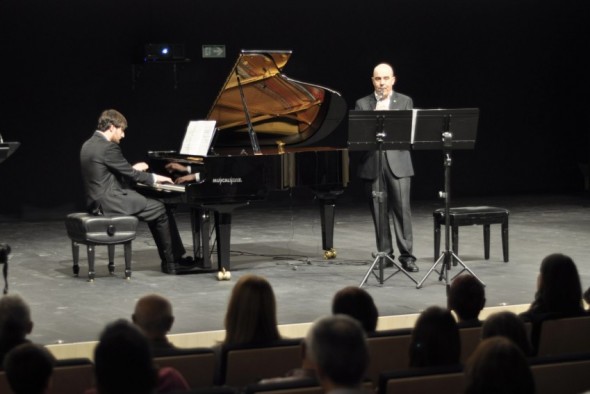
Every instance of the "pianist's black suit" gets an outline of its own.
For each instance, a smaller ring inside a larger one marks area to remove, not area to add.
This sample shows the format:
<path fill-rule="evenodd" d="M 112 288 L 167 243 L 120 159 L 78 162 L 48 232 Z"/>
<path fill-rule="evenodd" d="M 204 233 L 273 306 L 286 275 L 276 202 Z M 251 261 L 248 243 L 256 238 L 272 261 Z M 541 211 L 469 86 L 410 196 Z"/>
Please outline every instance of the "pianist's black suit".
<path fill-rule="evenodd" d="M 173 216 L 168 214 L 163 203 L 143 196 L 128 186 L 137 182 L 147 184 L 152 184 L 152 174 L 135 170 L 132 166 L 123 156 L 119 145 L 106 139 L 98 130 L 82 146 L 80 156 L 83 180 L 86 193 L 88 210 L 95 212 L 99 210 L 105 215 L 114 214 L 120 214 L 133 215 L 147 222 L 156 243 L 162 262 L 173 263 L 184 255 L 185 251 L 180 238 Z"/>
<path fill-rule="evenodd" d="M 384 154 L 383 164 L 384 170 L 384 183 L 387 194 L 387 218 L 385 244 L 381 249 L 376 241 L 380 251 L 384 251 L 389 254 L 393 253 L 392 238 L 389 221 L 389 215 L 393 217 L 397 245 L 400 255 L 398 260 L 403 263 L 416 260 L 412 253 L 413 245 L 413 237 L 410 204 L 410 192 L 411 178 L 414 174 L 410 153 L 406 150 L 386 150 Z M 378 183 L 378 156 L 376 151 L 368 151 L 364 153 L 358 168 L 358 174 L 360 178 L 366 181 L 365 187 L 366 193 L 371 202 L 371 208 L 376 230 L 377 226 L 376 210 L 378 204 L 371 196 Z M 409 110 L 413 108 L 413 102 L 410 97 L 393 91 L 390 103 L 389 110 Z M 372 94 L 357 100 L 355 110 L 375 110 L 377 102 L 375 95 Z"/>

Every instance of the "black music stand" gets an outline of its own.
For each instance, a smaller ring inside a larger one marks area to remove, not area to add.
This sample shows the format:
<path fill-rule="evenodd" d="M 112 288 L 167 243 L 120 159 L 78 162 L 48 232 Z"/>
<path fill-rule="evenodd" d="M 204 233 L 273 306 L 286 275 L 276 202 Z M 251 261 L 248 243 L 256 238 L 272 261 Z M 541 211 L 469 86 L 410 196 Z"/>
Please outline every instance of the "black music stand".
<path fill-rule="evenodd" d="M 7 294 L 8 290 L 8 256 L 12 250 L 8 244 L 0 243 L 0 262 L 3 266 L 3 274 L 5 285 L 3 290 L 3 294 Z M 13 154 L 20 145 L 20 142 L 3 142 L 1 135 L 0 136 L 0 164 Z"/>
<path fill-rule="evenodd" d="M 439 281 L 444 281 L 448 292 L 449 285 L 448 274 L 451 262 L 455 265 L 460 264 L 463 268 L 455 277 L 464 271 L 468 271 L 472 275 L 481 283 L 485 285 L 459 258 L 450 248 L 450 217 L 449 213 L 451 193 L 450 187 L 451 167 L 452 163 L 451 152 L 456 149 L 473 149 L 475 144 L 479 112 L 478 108 L 466 108 L 464 109 L 442 109 L 414 110 L 414 126 L 412 135 L 413 149 L 417 150 L 424 149 L 442 150 L 444 155 L 445 181 L 445 190 L 439 193 L 439 197 L 445 199 L 445 249 L 423 278 L 417 285 L 418 290 L 430 274 L 435 271 L 437 266 L 442 263 L 440 272 L 436 271 L 439 275 Z"/>
<path fill-rule="evenodd" d="M 13 154 L 20 145 L 20 142 L 3 142 L 1 136 L 0 137 L 0 163 L 1 163 Z"/>
<path fill-rule="evenodd" d="M 349 111 L 348 144 L 349 150 L 377 151 L 379 175 L 377 191 L 373 192 L 373 198 L 377 203 L 377 229 L 378 251 L 375 255 L 375 259 L 358 287 L 362 287 L 371 273 L 378 279 L 380 285 L 388 279 L 400 272 L 404 274 L 415 283 L 418 283 L 412 276 L 391 258 L 383 248 L 385 241 L 386 231 L 385 226 L 387 213 L 385 207 L 387 194 L 383 186 L 383 150 L 404 150 L 410 148 L 412 125 L 412 111 L 404 110 L 396 110 L 392 111 Z M 384 268 L 387 259 L 398 269 L 384 279 Z M 379 276 L 375 275 L 373 268 L 379 262 Z"/>

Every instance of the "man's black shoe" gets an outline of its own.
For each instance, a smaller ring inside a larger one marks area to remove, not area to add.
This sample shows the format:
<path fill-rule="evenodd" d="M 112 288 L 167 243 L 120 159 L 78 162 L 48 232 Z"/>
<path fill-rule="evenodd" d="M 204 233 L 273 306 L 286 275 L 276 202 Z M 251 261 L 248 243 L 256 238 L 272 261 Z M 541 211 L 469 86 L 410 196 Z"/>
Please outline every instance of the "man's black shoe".
<path fill-rule="evenodd" d="M 419 270 L 419 269 L 413 260 L 408 260 L 410 261 L 401 262 L 402 267 L 405 271 L 412 272 L 418 272 Z"/>

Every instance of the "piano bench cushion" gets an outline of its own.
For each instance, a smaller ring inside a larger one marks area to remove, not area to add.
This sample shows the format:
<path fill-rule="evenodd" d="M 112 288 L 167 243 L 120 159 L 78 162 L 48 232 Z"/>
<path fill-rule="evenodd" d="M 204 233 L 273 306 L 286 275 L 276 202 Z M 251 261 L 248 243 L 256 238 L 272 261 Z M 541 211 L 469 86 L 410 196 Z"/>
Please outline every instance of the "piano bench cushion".
<path fill-rule="evenodd" d="M 65 223 L 68 236 L 72 241 L 84 244 L 97 244 L 102 245 L 117 244 L 129 242 L 136 238 L 136 231 L 138 223 L 138 218 L 134 216 L 123 215 L 107 216 L 96 216 L 83 212 L 68 214 Z"/>

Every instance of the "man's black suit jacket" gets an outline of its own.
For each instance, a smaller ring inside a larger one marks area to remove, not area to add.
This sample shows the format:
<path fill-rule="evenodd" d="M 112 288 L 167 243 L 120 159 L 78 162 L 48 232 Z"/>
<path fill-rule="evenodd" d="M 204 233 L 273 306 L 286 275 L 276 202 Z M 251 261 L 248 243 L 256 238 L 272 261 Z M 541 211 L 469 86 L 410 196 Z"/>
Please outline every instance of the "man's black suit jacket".
<path fill-rule="evenodd" d="M 414 172 L 410 152 L 407 150 L 386 150 L 385 155 L 386 159 L 384 165 L 388 165 L 394 175 L 399 178 L 413 176 Z M 378 177 L 378 156 L 376 151 L 368 151 L 363 153 L 358 166 L 358 175 L 361 179 L 374 180 Z M 410 97 L 393 91 L 393 96 L 390 101 L 390 110 L 408 110 L 413 109 L 413 102 Z M 374 110 L 377 104 L 376 95 L 372 94 L 357 100 L 355 107 L 356 110 Z"/>
<path fill-rule="evenodd" d="M 130 181 L 133 183 L 138 182 L 148 184 L 152 183 L 152 174 L 136 170 L 132 166 L 123 156 L 118 144 L 108 141 L 98 130 L 83 144 L 80 154 L 83 181 L 86 193 L 86 200 L 88 209 L 94 211 L 99 209 L 105 214 L 122 214 L 133 215 L 145 209 L 147 202 L 146 198 L 127 185 Z"/>

